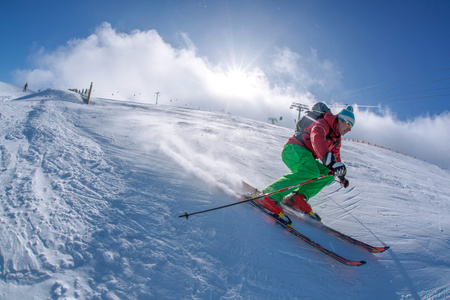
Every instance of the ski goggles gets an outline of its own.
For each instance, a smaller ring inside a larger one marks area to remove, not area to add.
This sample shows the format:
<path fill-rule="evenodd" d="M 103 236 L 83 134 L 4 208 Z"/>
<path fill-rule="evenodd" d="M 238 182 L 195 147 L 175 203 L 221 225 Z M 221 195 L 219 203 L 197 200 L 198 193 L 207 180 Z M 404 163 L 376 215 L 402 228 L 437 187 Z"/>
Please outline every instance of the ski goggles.
<path fill-rule="evenodd" d="M 351 122 L 350 122 L 344 118 L 339 116 L 338 118 L 343 121 L 344 121 L 348 128 L 352 128 L 352 126 L 353 126 Z"/>

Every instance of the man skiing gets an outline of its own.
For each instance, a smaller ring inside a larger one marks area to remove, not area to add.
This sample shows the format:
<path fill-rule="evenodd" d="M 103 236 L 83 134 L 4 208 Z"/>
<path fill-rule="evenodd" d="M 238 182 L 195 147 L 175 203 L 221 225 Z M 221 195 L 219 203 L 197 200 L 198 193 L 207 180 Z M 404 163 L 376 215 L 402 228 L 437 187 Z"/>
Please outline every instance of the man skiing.
<path fill-rule="evenodd" d="M 292 172 L 283 176 L 263 190 L 264 193 L 269 193 L 289 187 L 326 174 L 332 171 L 333 175 L 338 177 L 341 183 L 345 188 L 349 186 L 349 181 L 345 178 L 346 172 L 346 167 L 341 161 L 340 153 L 341 141 L 341 137 L 350 131 L 355 122 L 355 119 L 352 106 L 348 106 L 336 115 L 328 112 L 324 114 L 323 118 L 316 120 L 310 125 L 302 130 L 297 132 L 287 141 L 282 152 L 282 160 Z M 327 185 L 334 180 L 334 176 L 328 176 L 301 186 L 294 190 L 290 190 L 265 196 L 262 200 L 257 200 L 268 210 L 284 218 L 284 214 L 280 202 L 284 200 L 284 204 L 292 208 L 314 216 L 320 220 L 317 214 L 313 213 L 308 201 Z"/>

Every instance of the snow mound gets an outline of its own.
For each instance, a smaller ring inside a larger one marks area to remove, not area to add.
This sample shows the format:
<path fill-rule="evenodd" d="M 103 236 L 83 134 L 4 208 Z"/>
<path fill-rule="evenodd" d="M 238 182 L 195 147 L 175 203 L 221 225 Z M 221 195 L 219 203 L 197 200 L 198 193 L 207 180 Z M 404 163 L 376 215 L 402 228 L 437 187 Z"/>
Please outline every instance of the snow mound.
<path fill-rule="evenodd" d="M 81 96 L 77 93 L 69 91 L 66 91 L 54 89 L 46 89 L 46 90 L 35 93 L 30 94 L 14 99 L 15 100 L 41 101 L 42 100 L 55 100 L 59 101 L 79 103 L 83 102 Z"/>
<path fill-rule="evenodd" d="M 18 87 L 14 85 L 6 83 L 0 82 L 0 102 L 2 101 L 6 101 L 10 100 L 27 95 L 34 93 L 32 92 L 34 91 L 27 90 L 27 92 L 23 92 L 23 87 Z"/>

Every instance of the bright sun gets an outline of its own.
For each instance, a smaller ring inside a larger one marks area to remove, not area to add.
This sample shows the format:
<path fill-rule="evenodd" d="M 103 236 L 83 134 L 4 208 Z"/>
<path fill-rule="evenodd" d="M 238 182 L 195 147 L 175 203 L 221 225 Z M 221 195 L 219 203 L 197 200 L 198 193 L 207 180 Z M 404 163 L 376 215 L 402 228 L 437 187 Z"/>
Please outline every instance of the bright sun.
<path fill-rule="evenodd" d="M 212 83 L 214 91 L 223 95 L 246 98 L 250 97 L 256 93 L 258 89 L 258 79 L 256 75 L 251 72 L 247 72 L 243 69 L 236 67 L 228 67 L 227 71 L 221 71 L 217 73 Z"/>

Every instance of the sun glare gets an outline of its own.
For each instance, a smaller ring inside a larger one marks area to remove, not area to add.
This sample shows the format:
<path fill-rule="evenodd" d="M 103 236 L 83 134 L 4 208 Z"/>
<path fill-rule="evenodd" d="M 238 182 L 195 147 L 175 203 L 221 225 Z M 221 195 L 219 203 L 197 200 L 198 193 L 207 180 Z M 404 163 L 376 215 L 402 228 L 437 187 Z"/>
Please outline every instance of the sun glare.
<path fill-rule="evenodd" d="M 257 88 L 257 83 L 254 74 L 247 72 L 243 69 L 235 67 L 229 67 L 227 71 L 222 71 L 217 75 L 212 84 L 214 91 L 223 95 L 227 95 L 229 96 L 247 98 L 251 96 L 256 92 Z"/>

